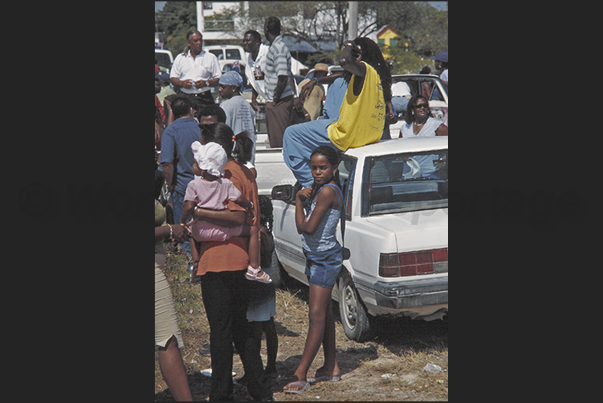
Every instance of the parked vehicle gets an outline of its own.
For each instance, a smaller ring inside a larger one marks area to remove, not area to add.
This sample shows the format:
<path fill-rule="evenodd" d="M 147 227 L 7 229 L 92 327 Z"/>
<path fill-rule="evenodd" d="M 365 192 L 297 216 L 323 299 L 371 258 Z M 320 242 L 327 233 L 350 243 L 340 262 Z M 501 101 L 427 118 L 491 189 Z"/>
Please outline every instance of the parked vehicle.
<path fill-rule="evenodd" d="M 431 110 L 435 118 L 448 125 L 448 94 L 446 88 L 441 82 L 438 76 L 429 74 L 397 74 L 392 76 L 392 85 L 402 81 L 406 83 L 409 87 L 411 92 L 411 96 L 421 93 L 427 96 Z M 393 138 L 398 138 L 400 128 L 404 122 L 404 112 L 399 115 L 398 123 L 390 125 L 390 133 Z M 433 90 L 437 88 L 437 92 Z"/>
<path fill-rule="evenodd" d="M 340 243 L 351 252 L 349 259 L 345 260 L 332 294 L 333 299 L 338 301 L 344 330 L 348 338 L 358 341 L 368 340 L 372 332 L 371 322 L 375 316 L 397 317 L 402 316 L 427 320 L 441 319 L 448 310 L 448 179 L 447 171 L 448 137 L 429 137 L 427 138 L 393 139 L 349 150 L 343 154 L 339 169 L 344 195 L 343 218 L 337 233 Z M 305 262 L 300 236 L 297 232 L 295 222 L 295 196 L 291 185 L 274 186 L 272 193 L 274 249 L 272 263 L 273 281 L 279 282 L 278 274 L 287 275 L 305 284 L 309 284 L 305 272 Z"/>
<path fill-rule="evenodd" d="M 162 71 L 169 73 L 173 63 L 174 59 L 170 50 L 160 49 L 155 49 L 155 57 L 159 66 Z"/>
<path fill-rule="evenodd" d="M 203 50 L 213 53 L 218 59 L 222 72 L 224 73 L 232 69 L 233 65 L 237 62 L 239 64 L 241 73 L 243 76 L 246 63 L 245 53 L 242 47 L 237 45 L 209 45 L 203 46 Z"/>
<path fill-rule="evenodd" d="M 270 195 L 273 187 L 282 184 L 295 184 L 295 178 L 284 162 L 282 155 L 282 148 L 271 149 L 266 132 L 265 113 L 265 104 L 260 103 L 260 109 L 256 116 L 256 128 L 257 132 L 255 165 L 258 173 L 257 179 L 259 194 Z M 433 92 L 429 93 L 431 109 L 436 118 L 447 124 L 448 110 L 448 95 L 437 75 L 411 74 L 399 74 L 391 76 L 394 84 L 402 80 L 409 86 L 412 96 L 424 88 L 438 88 L 442 99 L 436 100 L 432 98 Z M 399 117 L 398 122 L 390 125 L 390 135 L 394 138 L 398 138 L 400 129 L 403 123 L 403 116 Z M 332 64 L 329 68 L 329 74 L 342 71 L 342 67 Z M 305 77 L 312 78 L 314 69 L 311 69 Z M 249 94 L 248 101 L 251 98 Z"/>

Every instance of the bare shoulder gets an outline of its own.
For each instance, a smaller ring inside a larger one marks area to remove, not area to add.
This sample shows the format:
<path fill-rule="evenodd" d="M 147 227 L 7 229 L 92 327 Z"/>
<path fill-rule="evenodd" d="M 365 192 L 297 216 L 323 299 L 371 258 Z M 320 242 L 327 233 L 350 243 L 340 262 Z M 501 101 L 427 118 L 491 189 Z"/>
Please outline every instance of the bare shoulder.
<path fill-rule="evenodd" d="M 338 208 L 339 204 L 338 199 L 336 195 L 337 190 L 332 186 L 326 186 L 325 184 L 317 196 L 317 203 L 325 203 L 329 207 Z"/>

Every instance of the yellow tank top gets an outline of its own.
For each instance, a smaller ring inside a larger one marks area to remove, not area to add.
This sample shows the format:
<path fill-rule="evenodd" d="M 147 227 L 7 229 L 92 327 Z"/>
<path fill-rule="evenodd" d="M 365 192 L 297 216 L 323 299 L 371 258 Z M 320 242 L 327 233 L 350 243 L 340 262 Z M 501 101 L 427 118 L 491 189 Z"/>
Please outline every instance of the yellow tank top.
<path fill-rule="evenodd" d="M 349 148 L 354 148 L 377 142 L 381 139 L 384 127 L 385 117 L 385 104 L 380 77 L 374 68 L 365 62 L 366 68 L 366 74 L 361 92 L 358 96 L 354 96 L 353 89 L 354 81 L 356 77 L 353 75 L 348 86 L 340 111 L 339 119 L 328 127 L 328 135 L 331 142 L 340 150 L 345 151 Z"/>

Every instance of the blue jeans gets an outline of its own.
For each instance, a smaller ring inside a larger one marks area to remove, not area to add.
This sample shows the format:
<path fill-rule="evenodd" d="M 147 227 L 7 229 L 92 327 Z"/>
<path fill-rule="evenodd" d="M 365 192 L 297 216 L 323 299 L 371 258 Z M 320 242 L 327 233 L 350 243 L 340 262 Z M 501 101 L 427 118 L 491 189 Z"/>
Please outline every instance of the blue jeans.
<path fill-rule="evenodd" d="M 179 224 L 183 209 L 184 196 L 185 195 L 175 191 L 172 194 L 172 200 L 174 219 L 174 224 Z M 180 248 L 184 251 L 190 264 L 192 262 L 192 257 L 190 249 L 190 243 L 191 242 L 187 241 L 179 244 Z"/>
<path fill-rule="evenodd" d="M 309 278 L 309 284 L 328 288 L 333 288 L 342 265 L 343 257 L 342 253 L 343 249 L 338 242 L 337 245 L 331 249 L 326 251 L 315 252 L 303 249 L 303 252 L 306 258 L 306 264 L 305 273 Z"/>
<path fill-rule="evenodd" d="M 337 150 L 328 137 L 327 127 L 337 119 L 319 119 L 314 121 L 299 124 L 290 126 L 286 129 L 283 138 L 283 153 L 284 161 L 295 177 L 304 188 L 311 187 L 314 181 L 309 164 L 312 152 L 319 146 L 324 145 L 328 145 Z"/>

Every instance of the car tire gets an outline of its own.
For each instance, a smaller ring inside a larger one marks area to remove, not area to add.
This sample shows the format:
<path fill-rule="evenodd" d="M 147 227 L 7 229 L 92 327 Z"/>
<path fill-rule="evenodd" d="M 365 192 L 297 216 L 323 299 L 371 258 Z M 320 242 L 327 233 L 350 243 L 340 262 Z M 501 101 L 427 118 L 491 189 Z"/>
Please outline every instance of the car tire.
<path fill-rule="evenodd" d="M 271 255 L 271 259 L 270 263 L 268 272 L 272 279 L 272 282 L 276 288 L 283 288 L 284 284 L 284 270 L 281 265 L 279 261 L 275 250 L 273 250 Z"/>
<path fill-rule="evenodd" d="M 341 321 L 346 335 L 349 339 L 359 342 L 365 341 L 372 337 L 373 330 L 369 319 L 369 315 L 358 295 L 357 291 L 349 274 L 345 271 L 340 278 L 339 283 L 339 305 Z"/>

